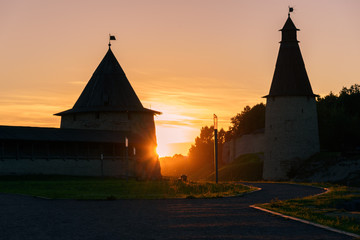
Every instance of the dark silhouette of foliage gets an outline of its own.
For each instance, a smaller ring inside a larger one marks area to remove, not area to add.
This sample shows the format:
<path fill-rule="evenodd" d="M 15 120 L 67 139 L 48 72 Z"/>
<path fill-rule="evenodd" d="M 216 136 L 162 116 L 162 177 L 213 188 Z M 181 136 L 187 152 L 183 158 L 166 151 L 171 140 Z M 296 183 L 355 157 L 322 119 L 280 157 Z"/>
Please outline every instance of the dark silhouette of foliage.
<path fill-rule="evenodd" d="M 190 163 L 190 168 L 193 173 L 201 171 L 201 175 L 205 177 L 209 174 L 214 170 L 214 127 L 212 126 L 210 127 L 206 126 L 201 128 L 200 136 L 196 137 L 195 142 L 191 147 L 188 154 L 189 159 Z M 225 141 L 225 131 L 222 129 L 218 131 L 218 154 L 219 166 L 223 165 L 222 164 L 222 146 Z"/>
<path fill-rule="evenodd" d="M 320 145 L 323 150 L 335 151 L 358 150 L 360 146 L 360 85 L 355 84 L 348 88 L 344 87 L 337 96 L 331 92 L 323 98 L 317 97 L 317 105 L 319 128 Z"/>
<path fill-rule="evenodd" d="M 232 126 L 230 126 L 229 130 L 226 136 L 226 140 L 230 140 L 233 137 L 241 136 L 245 134 L 249 134 L 255 131 L 256 130 L 261 129 L 265 127 L 265 105 L 262 103 L 255 105 L 252 107 L 246 106 L 243 111 L 232 118 L 231 117 L 231 122 Z"/>
<path fill-rule="evenodd" d="M 189 162 L 188 157 L 180 154 L 176 154 L 171 157 L 164 157 L 160 158 L 161 168 L 161 172 L 163 176 L 172 176 L 179 177 L 183 174 L 188 174 Z"/>

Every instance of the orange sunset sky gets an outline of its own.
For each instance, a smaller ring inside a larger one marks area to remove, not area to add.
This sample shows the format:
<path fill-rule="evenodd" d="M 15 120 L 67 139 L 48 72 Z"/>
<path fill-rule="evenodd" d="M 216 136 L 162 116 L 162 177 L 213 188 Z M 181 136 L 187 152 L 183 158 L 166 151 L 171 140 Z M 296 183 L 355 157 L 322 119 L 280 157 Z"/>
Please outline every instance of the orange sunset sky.
<path fill-rule="evenodd" d="M 62 1 L 36 0 L 0 0 L 0 85 L 0 125 L 59 127 L 61 118 L 51 115 L 71 108 L 107 51 L 109 32 L 118 39 L 112 43 L 112 49 L 137 94 L 145 107 L 164 112 L 159 116 L 155 116 L 160 156 L 168 156 L 178 153 L 186 154 L 191 144 L 199 133 L 202 126 L 211 125 L 213 113 L 218 114 L 220 127 L 228 129 L 231 117 L 242 111 L 245 106 L 265 102 L 262 96 L 268 94 L 276 61 L 281 34 L 278 30 L 285 24 L 289 5 L 294 7 L 292 18 L 296 26 L 301 30 L 297 35 L 313 91 L 323 96 L 331 91 L 338 93 L 343 86 L 349 86 L 360 81 L 360 0 L 292 0 L 223 0 L 113 0 Z"/>

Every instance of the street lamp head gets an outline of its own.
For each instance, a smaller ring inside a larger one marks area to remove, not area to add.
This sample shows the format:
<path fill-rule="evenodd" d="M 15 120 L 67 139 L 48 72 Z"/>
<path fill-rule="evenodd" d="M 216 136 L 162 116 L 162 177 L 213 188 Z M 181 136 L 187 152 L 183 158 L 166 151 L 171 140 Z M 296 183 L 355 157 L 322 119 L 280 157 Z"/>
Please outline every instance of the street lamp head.
<path fill-rule="evenodd" d="M 218 128 L 218 119 L 216 115 L 214 113 L 214 130 L 217 130 Z"/>

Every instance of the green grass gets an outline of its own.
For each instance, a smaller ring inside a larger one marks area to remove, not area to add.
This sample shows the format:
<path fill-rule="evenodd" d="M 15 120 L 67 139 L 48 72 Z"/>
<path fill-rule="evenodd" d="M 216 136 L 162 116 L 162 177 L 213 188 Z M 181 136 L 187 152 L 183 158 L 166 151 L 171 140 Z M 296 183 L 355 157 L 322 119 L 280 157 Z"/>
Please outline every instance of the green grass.
<path fill-rule="evenodd" d="M 237 158 L 232 162 L 224 166 L 219 169 L 219 179 L 222 181 L 257 181 L 262 179 L 263 161 L 263 153 L 257 153 L 255 154 L 248 154 L 242 155 Z M 212 174 L 206 179 L 213 180 L 214 178 L 214 174 Z"/>
<path fill-rule="evenodd" d="M 351 212 L 346 210 L 345 204 L 353 200 L 360 199 L 360 191 L 359 189 L 342 186 L 329 186 L 329 192 L 321 195 L 297 199 L 281 201 L 276 199 L 267 204 L 256 205 L 264 208 L 287 215 L 307 220 L 331 227 L 350 232 L 360 234 L 360 214 Z"/>
<path fill-rule="evenodd" d="M 0 192 L 5 193 L 23 194 L 33 196 L 38 196 L 55 199 L 77 199 L 81 200 L 90 199 L 106 199 L 110 200 L 119 199 L 152 199 L 175 198 L 206 198 L 230 196 L 242 194 L 246 192 L 252 191 L 252 189 L 246 186 L 238 184 L 226 183 L 217 184 L 211 183 L 183 182 L 175 180 L 143 181 L 127 180 L 112 178 L 81 177 L 59 176 L 28 176 L 14 177 L 0 177 Z"/>

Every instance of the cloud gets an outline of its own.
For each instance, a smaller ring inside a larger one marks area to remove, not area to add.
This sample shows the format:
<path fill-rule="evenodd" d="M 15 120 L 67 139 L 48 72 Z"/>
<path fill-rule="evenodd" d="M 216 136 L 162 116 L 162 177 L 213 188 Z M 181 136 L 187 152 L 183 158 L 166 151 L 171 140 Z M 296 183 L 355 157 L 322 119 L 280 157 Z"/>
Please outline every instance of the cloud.
<path fill-rule="evenodd" d="M 33 90 L 32 94 L 26 93 L 22 95 L 20 91 L 16 91 L 16 93 L 11 92 L 7 92 L 1 95 L 0 100 L 0 111 L 2 115 L 0 124 L 3 125 L 31 126 L 56 127 L 60 127 L 59 126 L 60 117 L 54 117 L 53 114 L 66 109 L 66 100 L 60 96 L 55 94 L 47 95 L 41 94 L 34 91 Z"/>
<path fill-rule="evenodd" d="M 158 116 L 156 122 L 158 125 L 189 126 L 200 129 L 204 125 L 212 125 L 212 114 L 216 113 L 219 118 L 220 127 L 227 128 L 230 123 L 230 118 L 241 112 L 246 105 L 251 106 L 260 102 L 265 102 L 260 97 L 265 94 L 260 91 L 252 90 L 244 88 L 236 88 L 227 82 L 212 78 L 185 78 L 173 77 L 165 81 L 161 78 L 145 83 L 144 89 L 140 89 L 143 104 L 147 106 L 151 104 L 152 108 L 163 112 L 163 115 Z"/>

